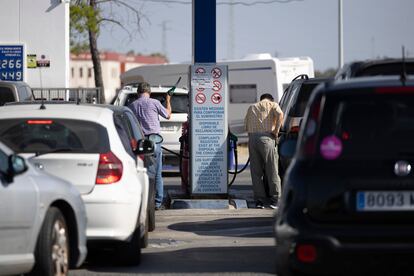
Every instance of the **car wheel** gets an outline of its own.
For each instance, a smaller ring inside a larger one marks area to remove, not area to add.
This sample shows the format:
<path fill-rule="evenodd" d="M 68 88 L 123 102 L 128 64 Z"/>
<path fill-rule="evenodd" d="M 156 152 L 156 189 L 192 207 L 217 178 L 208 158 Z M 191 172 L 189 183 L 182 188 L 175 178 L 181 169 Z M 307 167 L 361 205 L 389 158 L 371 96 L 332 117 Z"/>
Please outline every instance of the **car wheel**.
<path fill-rule="evenodd" d="M 133 233 L 131 240 L 128 242 L 124 242 L 119 246 L 118 250 L 118 254 L 120 262 L 124 265 L 137 265 L 140 263 L 141 255 L 141 243 L 140 229 L 138 226 Z"/>
<path fill-rule="evenodd" d="M 33 271 L 33 275 L 43 275 L 47 276 L 52 275 L 67 275 L 69 267 L 69 235 L 67 226 L 64 218 L 61 212 L 56 207 L 51 207 L 47 212 L 38 238 L 35 253 L 35 266 Z"/>
<path fill-rule="evenodd" d="M 150 194 L 148 208 L 149 212 L 148 210 L 148 231 L 151 232 L 155 230 L 155 191 L 154 187 L 149 189 Z"/>

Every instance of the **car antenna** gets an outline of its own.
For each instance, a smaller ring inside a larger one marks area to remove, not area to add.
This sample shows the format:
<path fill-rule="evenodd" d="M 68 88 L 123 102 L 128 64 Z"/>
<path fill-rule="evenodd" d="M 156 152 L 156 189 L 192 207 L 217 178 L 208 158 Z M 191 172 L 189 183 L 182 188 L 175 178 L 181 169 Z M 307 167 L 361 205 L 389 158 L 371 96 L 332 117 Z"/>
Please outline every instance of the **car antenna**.
<path fill-rule="evenodd" d="M 405 48 L 403 44 L 402 49 L 402 70 L 401 74 L 400 79 L 403 85 L 404 87 L 406 82 L 407 76 L 406 70 L 405 53 Z"/>
<path fill-rule="evenodd" d="M 41 96 L 41 105 L 39 109 L 42 110 L 46 109 L 45 105 L 44 104 L 43 91 L 42 78 L 41 71 L 41 67 L 39 67 L 40 84 Z"/>

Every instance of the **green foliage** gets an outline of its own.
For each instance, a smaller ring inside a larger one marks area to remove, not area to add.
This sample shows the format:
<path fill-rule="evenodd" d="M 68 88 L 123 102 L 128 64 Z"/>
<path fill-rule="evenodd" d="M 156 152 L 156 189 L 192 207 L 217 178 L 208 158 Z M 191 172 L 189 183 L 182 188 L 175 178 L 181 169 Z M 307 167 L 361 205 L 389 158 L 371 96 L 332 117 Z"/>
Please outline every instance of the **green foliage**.
<path fill-rule="evenodd" d="M 164 54 L 157 52 L 155 53 L 150 54 L 151 57 L 157 57 L 164 58 L 167 62 L 168 60 L 168 59 Z"/>
<path fill-rule="evenodd" d="M 324 71 L 315 70 L 315 77 L 319 77 L 324 78 L 334 77 L 337 71 L 338 70 L 333 68 L 329 68 Z"/>
<path fill-rule="evenodd" d="M 101 12 L 99 8 L 91 6 L 89 0 L 79 0 L 75 1 L 72 1 L 70 7 L 70 34 L 71 52 L 78 52 L 87 50 L 89 46 L 88 37 L 88 31 L 95 32 L 93 33 L 99 34 L 99 25 L 101 21 Z"/>

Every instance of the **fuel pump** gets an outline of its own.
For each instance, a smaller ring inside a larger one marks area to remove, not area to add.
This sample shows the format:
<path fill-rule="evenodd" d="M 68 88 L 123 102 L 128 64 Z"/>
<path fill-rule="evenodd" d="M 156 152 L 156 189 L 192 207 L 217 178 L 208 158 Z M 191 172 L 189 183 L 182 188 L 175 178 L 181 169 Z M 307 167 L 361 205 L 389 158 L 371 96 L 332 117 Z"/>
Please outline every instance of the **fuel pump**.
<path fill-rule="evenodd" d="M 189 124 L 188 120 L 182 124 L 182 135 L 179 139 L 180 143 L 179 166 L 181 178 L 181 185 L 182 189 L 186 194 L 190 194 L 189 175 L 189 132 Z M 249 158 L 248 160 L 243 168 L 239 171 L 237 170 L 238 166 L 238 158 L 237 145 L 238 137 L 229 131 L 228 140 L 228 174 L 233 175 L 232 179 L 228 185 L 230 187 L 236 179 L 237 174 L 238 174 L 245 170 L 249 163 Z"/>
<path fill-rule="evenodd" d="M 189 122 L 188 120 L 182 124 L 182 135 L 179 139 L 180 145 L 179 168 L 181 179 L 181 185 L 182 191 L 183 191 L 187 194 L 189 194 L 190 190 L 189 179 Z"/>

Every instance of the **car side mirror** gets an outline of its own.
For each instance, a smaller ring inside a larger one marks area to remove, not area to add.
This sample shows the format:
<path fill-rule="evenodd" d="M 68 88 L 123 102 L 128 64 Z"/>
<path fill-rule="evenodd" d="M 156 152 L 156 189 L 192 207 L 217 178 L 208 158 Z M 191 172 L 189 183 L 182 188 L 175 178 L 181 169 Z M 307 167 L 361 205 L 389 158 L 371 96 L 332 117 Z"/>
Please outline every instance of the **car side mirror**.
<path fill-rule="evenodd" d="M 134 153 L 138 155 L 141 154 L 152 154 L 154 151 L 154 146 L 155 146 L 154 142 L 149 140 L 150 139 L 142 139 L 137 141 L 137 146 L 135 150 L 134 149 Z"/>
<path fill-rule="evenodd" d="M 279 155 L 283 157 L 292 158 L 293 158 L 294 155 L 296 150 L 297 139 L 295 138 L 290 138 L 279 142 Z"/>
<path fill-rule="evenodd" d="M 150 134 L 148 137 L 148 139 L 156 144 L 159 144 L 163 142 L 163 137 L 161 135 L 157 134 Z"/>
<path fill-rule="evenodd" d="M 9 156 L 8 161 L 8 168 L 4 175 L 6 181 L 9 183 L 13 182 L 13 178 L 17 175 L 21 174 L 27 170 L 27 166 L 25 162 L 24 158 L 21 157 L 15 154 Z"/>

